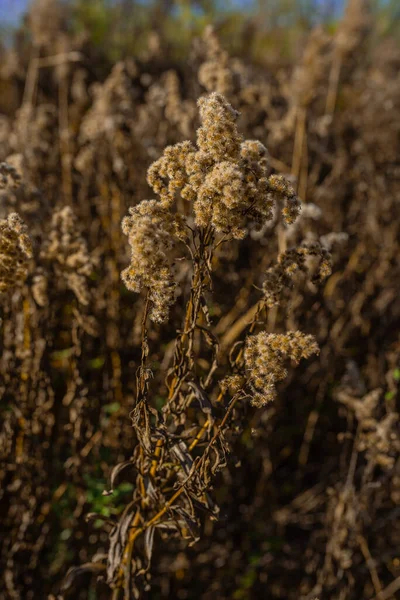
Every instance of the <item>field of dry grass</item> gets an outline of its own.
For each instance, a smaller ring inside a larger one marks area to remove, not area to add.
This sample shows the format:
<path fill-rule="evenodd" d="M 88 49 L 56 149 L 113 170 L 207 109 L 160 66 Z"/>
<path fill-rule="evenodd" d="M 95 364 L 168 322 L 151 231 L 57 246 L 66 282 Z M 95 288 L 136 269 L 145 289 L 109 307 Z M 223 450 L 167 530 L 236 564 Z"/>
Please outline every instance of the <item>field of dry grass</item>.
<path fill-rule="evenodd" d="M 261 61 L 249 55 L 231 55 L 211 25 L 190 40 L 188 53 L 178 60 L 160 33 L 150 29 L 145 48 L 111 65 L 88 35 L 68 29 L 68 12 L 55 0 L 36 0 L 12 47 L 0 51 L 0 514 L 0 598 L 6 600 L 248 599 L 315 600 L 395 600 L 400 591 L 400 440 L 398 419 L 400 376 L 400 54 L 397 37 L 388 35 L 377 43 L 376 24 L 364 0 L 352 0 L 336 28 L 314 27 L 290 62 L 276 51 Z"/>

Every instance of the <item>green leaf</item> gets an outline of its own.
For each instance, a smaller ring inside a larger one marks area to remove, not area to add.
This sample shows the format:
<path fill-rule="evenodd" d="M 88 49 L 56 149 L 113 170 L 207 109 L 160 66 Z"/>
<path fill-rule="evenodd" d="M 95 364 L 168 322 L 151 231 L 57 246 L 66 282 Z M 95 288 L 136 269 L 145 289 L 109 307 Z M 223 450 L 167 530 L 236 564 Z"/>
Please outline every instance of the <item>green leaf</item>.
<path fill-rule="evenodd" d="M 97 357 L 89 361 L 89 366 L 94 369 L 98 369 L 102 368 L 105 362 L 105 357 Z"/>
<path fill-rule="evenodd" d="M 133 490 L 134 486 L 132 483 L 128 482 L 123 482 L 117 487 L 117 491 L 121 493 L 125 493 L 130 492 Z"/>
<path fill-rule="evenodd" d="M 96 519 L 93 524 L 93 527 L 96 529 L 101 529 L 104 523 L 102 519 Z"/>
<path fill-rule="evenodd" d="M 112 402 L 114 403 L 107 404 L 103 406 L 103 410 L 108 414 L 113 414 L 117 412 L 121 407 L 119 403 L 117 402 Z"/>

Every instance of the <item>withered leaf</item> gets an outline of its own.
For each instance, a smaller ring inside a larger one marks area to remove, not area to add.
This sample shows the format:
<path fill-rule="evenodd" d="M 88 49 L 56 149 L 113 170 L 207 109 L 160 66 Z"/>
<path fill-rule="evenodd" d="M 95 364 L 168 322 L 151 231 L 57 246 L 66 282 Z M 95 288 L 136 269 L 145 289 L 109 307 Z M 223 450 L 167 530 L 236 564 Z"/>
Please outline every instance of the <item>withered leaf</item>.
<path fill-rule="evenodd" d="M 213 465 L 212 463 L 211 470 L 212 474 L 215 475 L 216 473 L 227 465 L 225 450 L 221 444 L 221 448 L 218 448 L 214 445 L 209 451 L 213 451 L 215 455 Z"/>
<path fill-rule="evenodd" d="M 155 526 L 157 529 L 169 531 L 175 531 L 179 530 L 178 526 L 177 525 L 174 521 L 170 520 L 165 520 L 167 521 L 162 521 L 156 524 Z"/>
<path fill-rule="evenodd" d="M 192 539 L 193 543 L 199 539 L 199 527 L 197 522 L 184 508 L 179 506 L 173 507 L 173 512 L 179 516 L 176 521 L 181 533 L 182 537 L 185 539 Z"/>
<path fill-rule="evenodd" d="M 204 336 L 209 346 L 213 348 L 214 352 L 216 352 L 217 351 L 219 346 L 219 342 L 217 338 L 210 330 L 205 328 L 198 325 L 197 324 L 197 328 L 200 329 Z"/>
<path fill-rule="evenodd" d="M 186 444 L 181 440 L 178 443 L 171 447 L 171 453 L 174 458 L 180 463 L 186 475 L 189 475 L 191 469 L 193 464 L 193 460 L 192 457 L 188 451 Z"/>
<path fill-rule="evenodd" d="M 135 503 L 133 500 L 125 509 L 122 514 L 117 525 L 111 532 L 109 536 L 109 547 L 107 565 L 107 582 L 112 582 L 115 573 L 119 566 L 121 555 L 126 542 L 127 534 L 135 513 L 134 509 Z"/>
<path fill-rule="evenodd" d="M 229 353 L 229 362 L 232 369 L 236 366 L 236 360 L 238 356 L 240 351 L 244 344 L 244 340 L 241 340 L 234 343 Z"/>
<path fill-rule="evenodd" d="M 144 480 L 144 484 L 146 492 L 146 495 L 154 502 L 156 502 L 158 498 L 158 492 L 154 486 L 150 477 L 149 476 L 145 476 Z"/>
<path fill-rule="evenodd" d="M 131 412 L 130 415 L 134 429 L 139 440 L 141 445 L 145 448 L 147 452 L 151 453 L 151 448 L 150 429 L 149 424 L 150 418 L 149 418 L 147 402 L 143 399 L 139 401 Z"/>
<path fill-rule="evenodd" d="M 211 497 L 207 494 L 207 500 L 208 504 L 206 504 L 200 501 L 197 497 L 191 496 L 191 500 L 194 506 L 200 511 L 204 512 L 210 516 L 215 516 L 219 509 L 217 508 L 216 504 L 212 501 Z"/>
<path fill-rule="evenodd" d="M 212 406 L 210 401 L 206 392 L 202 387 L 200 383 L 193 380 L 188 382 L 189 387 L 195 396 L 196 400 L 199 402 L 201 410 L 209 416 L 213 415 L 212 414 Z"/>
<path fill-rule="evenodd" d="M 150 566 L 153 549 L 154 539 L 155 527 L 151 526 L 153 527 L 148 527 L 145 532 L 144 537 L 145 554 L 148 561 L 147 570 Z"/>
<path fill-rule="evenodd" d="M 134 466 L 132 462 L 133 461 L 127 460 L 129 461 L 124 461 L 117 464 L 112 470 L 110 474 L 110 488 L 108 491 L 104 491 L 102 495 L 109 495 L 113 493 L 116 479 L 120 473 L 124 470 L 129 467 L 133 467 Z"/>
<path fill-rule="evenodd" d="M 113 527 L 115 523 L 111 517 L 107 517 L 98 513 L 92 512 L 87 514 L 86 513 L 85 519 L 88 523 L 89 522 L 100 520 L 109 525 Z"/>
<path fill-rule="evenodd" d="M 69 569 L 61 585 L 60 590 L 63 594 L 67 593 L 73 589 L 76 583 L 77 578 L 84 574 L 89 572 L 93 574 L 100 574 L 105 571 L 106 567 L 103 563 L 90 562 L 80 565 L 82 566 L 73 567 Z"/>

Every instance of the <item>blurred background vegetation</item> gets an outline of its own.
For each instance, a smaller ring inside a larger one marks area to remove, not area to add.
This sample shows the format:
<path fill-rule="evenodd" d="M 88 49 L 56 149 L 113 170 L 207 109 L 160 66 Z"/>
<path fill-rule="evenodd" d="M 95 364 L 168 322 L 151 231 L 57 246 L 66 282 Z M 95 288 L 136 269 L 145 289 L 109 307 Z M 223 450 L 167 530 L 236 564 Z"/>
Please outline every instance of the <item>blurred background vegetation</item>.
<path fill-rule="evenodd" d="M 45 591 L 54 591 L 70 565 L 84 563 L 99 544 L 106 548 L 107 536 L 99 533 L 100 518 L 87 525 L 84 515 L 93 511 L 105 519 L 119 515 L 130 498 L 132 483 L 122 482 L 111 496 L 103 495 L 111 465 L 130 456 L 133 436 L 128 415 L 132 405 L 133 367 L 138 358 L 133 341 L 132 315 L 140 317 L 128 292 L 119 284 L 119 271 L 126 266 L 127 243 L 120 236 L 120 221 L 129 206 L 147 196 L 145 169 L 166 145 L 193 136 L 196 118 L 190 115 L 200 88 L 196 75 L 200 60 L 192 50 L 207 25 L 212 23 L 223 48 L 229 51 L 228 67 L 240 82 L 231 102 L 242 111 L 246 138 L 265 140 L 279 171 L 290 172 L 299 120 L 289 120 L 295 102 L 298 71 L 313 93 L 307 97 L 307 157 L 303 174 L 308 201 L 325 210 L 319 233 L 345 231 L 351 241 L 335 261 L 335 274 L 326 300 L 310 301 L 298 319 L 306 332 L 318 329 L 324 351 L 321 372 L 304 373 L 309 386 L 294 384 L 282 396 L 276 418 L 257 438 L 249 424 L 236 448 L 243 466 L 218 485 L 218 499 L 228 514 L 215 529 L 216 545 L 209 548 L 214 529 L 207 529 L 202 545 L 187 556 L 172 548 L 178 559 L 171 568 L 169 552 L 155 574 L 156 586 L 171 585 L 171 590 L 151 597 L 190 598 L 213 577 L 214 588 L 204 597 L 263 598 L 266 578 L 273 598 L 300 597 L 295 586 L 301 581 L 307 589 L 325 556 L 325 538 L 330 541 L 331 529 L 320 523 L 332 523 L 330 510 L 333 485 L 340 491 L 347 465 L 338 432 L 347 440 L 343 412 L 332 395 L 346 373 L 344 363 L 363 371 L 369 391 L 382 386 L 387 404 L 396 398 L 399 378 L 398 353 L 393 341 L 398 333 L 398 283 L 398 159 L 399 53 L 381 41 L 400 41 L 400 0 L 368 0 L 374 23 L 345 56 L 332 124 L 325 115 L 330 66 L 335 60 L 336 34 L 347 0 L 59 0 L 64 15 L 49 26 L 46 16 L 41 23 L 51 42 L 40 44 L 38 35 L 42 0 L 0 0 L 0 162 L 15 154 L 27 161 L 27 199 L 21 194 L 12 206 L 39 229 L 38 239 L 51 229 L 50 210 L 62 198 L 62 165 L 73 165 L 73 207 L 84 226 L 84 236 L 102 261 L 92 277 L 96 300 L 92 308 L 99 330 L 94 335 L 81 331 L 86 350 L 80 356 L 72 341 L 78 320 L 61 282 L 51 290 L 54 301 L 42 312 L 31 299 L 31 310 L 41 318 L 36 340 L 48 339 L 43 370 L 52 408 L 44 414 L 42 440 L 33 428 L 30 437 L 23 428 L 37 410 L 35 391 L 42 389 L 41 370 L 15 429 L 9 428 L 11 439 L 25 440 L 24 457 L 6 473 L 21 481 L 5 496 L 8 531 L 2 560 L 21 588 L 35 595 L 18 597 L 43 599 Z M 367 534 L 385 586 L 400 575 L 397 537 L 387 487 L 398 485 L 398 476 L 393 474 L 365 486 L 366 494 L 381 493 L 376 503 L 369 499 L 361 517 L 373 510 L 388 524 Z M 364 559 L 356 549 L 351 593 L 334 592 L 349 600 L 371 597 Z M 64 71 L 48 64 L 37 72 L 36 90 L 29 82 L 35 59 L 76 51 L 82 57 Z M 17 352 L 4 413 L 20 415 L 20 372 L 26 367 Z M 304 53 L 311 30 L 320 23 L 332 34 L 329 52 Z M 88 398 L 81 382 L 70 405 L 62 404 L 76 377 L 76 361 L 90 390 Z M 309 422 L 316 431 L 309 459 L 300 459 Z M 89 147 L 95 157 L 87 169 L 76 166 Z M 71 459 L 86 448 L 90 437 L 95 449 L 79 463 Z M 311 498 L 309 512 L 300 513 L 295 498 Z M 21 342 L 10 316 L 10 347 Z M 112 138 L 101 125 L 106 116 L 117 132 Z M 71 164 L 63 146 L 65 130 L 72 155 Z M 181 112 L 186 115 L 190 134 L 183 133 Z M 26 118 L 31 136 L 19 133 Z M 180 113 L 177 119 L 166 118 L 171 107 Z M 26 569 L 28 544 L 35 547 Z M 117 170 L 122 155 L 129 169 Z M 96 599 L 93 582 L 86 598 Z M 28 514 L 29 528 L 21 518 L 22 509 Z M 217 564 L 224 553 L 225 570 Z M 69 118 L 69 125 L 62 122 L 63 111 Z M 8 547 L 15 563 L 9 566 Z M 365 582 L 365 593 L 359 591 L 360 581 Z M 15 309 L 15 323 L 23 323 Z M 54 425 L 46 426 L 54 412 Z M 113 336 L 121 328 L 117 343 Z"/>
<path fill-rule="evenodd" d="M 290 61 L 296 56 L 305 36 L 315 24 L 322 23 L 333 32 L 341 18 L 345 4 L 344 0 L 143 0 L 63 0 L 66 15 L 65 25 L 70 33 L 86 35 L 91 44 L 97 47 L 111 63 L 130 55 L 138 56 L 148 50 L 149 36 L 157 32 L 158 40 L 173 58 L 179 62 L 186 57 L 192 39 L 203 31 L 205 25 L 212 23 L 225 47 L 231 52 L 261 63 L 275 59 L 274 53 L 279 50 L 279 58 Z M 11 44 L 15 35 L 27 34 L 27 20 L 26 15 L 33 0 L 0 0 L 0 33 L 3 46 Z M 375 18 L 378 41 L 389 34 L 400 38 L 400 3 L 396 0 L 368 0 Z"/>

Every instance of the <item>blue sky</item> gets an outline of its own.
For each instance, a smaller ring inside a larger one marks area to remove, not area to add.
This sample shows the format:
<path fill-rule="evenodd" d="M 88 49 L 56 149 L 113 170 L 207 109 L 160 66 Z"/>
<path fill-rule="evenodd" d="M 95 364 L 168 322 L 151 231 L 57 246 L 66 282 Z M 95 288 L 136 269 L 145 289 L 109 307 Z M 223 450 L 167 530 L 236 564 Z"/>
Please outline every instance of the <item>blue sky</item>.
<path fill-rule="evenodd" d="M 16 24 L 19 20 L 25 11 L 27 6 L 29 5 L 30 0 L 0 0 L 0 25 Z M 316 3 L 322 7 L 327 4 L 334 5 L 340 11 L 346 1 L 347 0 L 316 0 Z M 237 6 L 239 5 L 248 6 L 252 4 L 252 0 L 231 0 L 227 2 Z M 381 0 L 382 4 L 388 3 L 388 0 Z"/>
<path fill-rule="evenodd" d="M 16 23 L 19 19 L 25 10 L 30 0 L 0 0 L 0 24 L 11 23 Z"/>
<path fill-rule="evenodd" d="M 26 9 L 28 5 L 30 0 L 0 0 L 0 24 L 13 24 L 17 23 Z M 251 4 L 251 1 L 247 0 L 231 0 L 231 3 L 238 5 L 242 4 L 247 5 Z M 335 4 L 342 4 L 343 0 L 334 0 Z M 323 5 L 325 2 L 329 2 L 329 0 L 319 0 L 319 3 Z"/>

